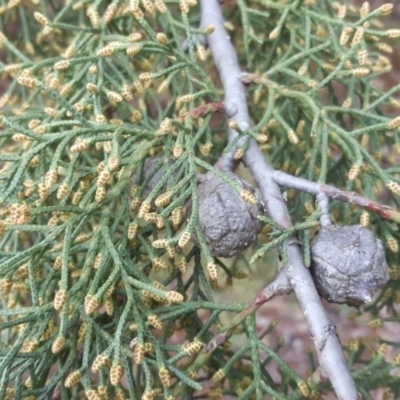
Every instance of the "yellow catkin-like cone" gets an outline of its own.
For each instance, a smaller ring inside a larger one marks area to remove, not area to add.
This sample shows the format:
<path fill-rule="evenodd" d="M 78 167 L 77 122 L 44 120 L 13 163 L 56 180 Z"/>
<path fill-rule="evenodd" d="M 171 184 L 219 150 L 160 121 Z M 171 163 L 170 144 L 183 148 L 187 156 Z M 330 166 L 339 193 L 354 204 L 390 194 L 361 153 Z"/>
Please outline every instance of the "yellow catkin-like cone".
<path fill-rule="evenodd" d="M 51 348 L 52 352 L 52 353 L 57 354 L 64 348 L 65 344 L 65 338 L 58 336 L 53 343 Z"/>
<path fill-rule="evenodd" d="M 110 374 L 110 379 L 111 385 L 116 386 L 118 385 L 124 373 L 123 367 L 120 365 L 114 365 L 111 367 Z"/>
<path fill-rule="evenodd" d="M 58 310 L 62 309 L 62 308 L 64 304 L 67 299 L 67 294 L 66 290 L 58 290 L 56 294 L 54 300 L 54 309 L 58 311 Z"/>
<path fill-rule="evenodd" d="M 171 386 L 171 375 L 168 369 L 164 366 L 159 369 L 159 376 L 162 383 L 164 387 L 168 387 L 167 388 Z"/>
<path fill-rule="evenodd" d="M 74 386 L 79 383 L 80 379 L 81 379 L 81 375 L 80 371 L 74 371 L 70 373 L 65 380 L 64 386 L 67 388 L 70 388 Z"/>

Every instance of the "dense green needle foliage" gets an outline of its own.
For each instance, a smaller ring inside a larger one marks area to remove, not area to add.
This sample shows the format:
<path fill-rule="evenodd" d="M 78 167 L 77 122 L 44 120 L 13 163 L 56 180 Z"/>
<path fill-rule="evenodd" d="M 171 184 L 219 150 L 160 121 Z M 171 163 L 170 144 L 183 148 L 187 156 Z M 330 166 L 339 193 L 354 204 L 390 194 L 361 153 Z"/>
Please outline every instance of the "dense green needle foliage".
<path fill-rule="evenodd" d="M 240 298 L 237 303 L 214 302 L 213 293 L 222 274 L 231 282 L 245 277 L 244 269 L 250 264 L 241 254 L 230 260 L 212 258 L 199 224 L 196 174 L 207 171 L 223 175 L 213 167 L 221 154 L 232 149 L 237 141 L 228 142 L 222 88 L 204 40 L 214 27 L 199 28 L 200 14 L 196 1 L 131 0 L 125 1 L 0 0 L 1 89 L 0 174 L 0 399 L 172 399 L 233 398 L 316 399 L 332 390 L 329 383 L 316 380 L 314 360 L 310 360 L 310 378 L 297 374 L 279 355 L 280 343 L 270 349 L 262 339 L 275 328 L 275 322 L 258 333 L 255 317 Z M 274 168 L 318 183 L 327 183 L 397 209 L 400 192 L 400 103 L 398 99 L 400 84 L 385 92 L 378 87 L 379 78 L 390 70 L 390 40 L 399 41 L 400 29 L 385 30 L 383 17 L 392 10 L 390 3 L 372 11 L 366 2 L 361 8 L 327 0 L 239 0 L 222 2 L 225 20 L 242 67 L 247 71 L 248 103 L 253 125 L 237 137 L 256 139 Z M 373 328 L 386 322 L 399 323 L 400 276 L 398 223 L 335 199 L 331 204 L 331 218 L 339 225 L 361 224 L 370 228 L 386 244 L 391 280 L 374 302 L 366 307 Z M 367 337 L 354 339 L 343 347 L 353 376 L 364 399 L 373 399 L 374 389 L 383 388 L 389 398 L 400 398 L 399 357 L 384 358 L 388 347 L 400 347 L 399 337 L 371 344 Z M 288 188 L 288 205 L 294 228 L 285 230 L 266 217 L 261 217 L 265 227 L 251 261 L 278 247 L 284 262 L 287 239 L 297 233 L 303 245 L 305 265 L 310 266 L 310 239 L 318 227 L 319 212 L 311 195 Z M 240 350 L 226 343 L 212 352 L 202 348 L 219 330 L 247 335 Z M 220 317 L 229 311 L 236 316 L 229 326 L 221 326 Z M 274 380 L 268 372 L 268 365 L 278 365 L 280 379 Z M 239 161 L 247 149 L 248 139 L 234 156 Z M 247 194 L 234 181 L 224 177 L 246 199 Z M 185 213 L 185 205 L 191 200 L 191 213 Z M 199 247 L 190 241 L 195 234 Z M 153 161 L 150 172 L 145 160 Z"/>

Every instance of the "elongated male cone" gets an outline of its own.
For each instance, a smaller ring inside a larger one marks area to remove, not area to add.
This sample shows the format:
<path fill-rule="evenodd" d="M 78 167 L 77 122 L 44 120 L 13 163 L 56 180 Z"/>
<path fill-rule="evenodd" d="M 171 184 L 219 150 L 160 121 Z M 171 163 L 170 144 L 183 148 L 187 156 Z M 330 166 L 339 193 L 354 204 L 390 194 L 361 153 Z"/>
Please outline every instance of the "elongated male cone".
<path fill-rule="evenodd" d="M 312 272 L 316 286 L 321 296 L 330 302 L 339 303 L 345 303 L 352 306 L 358 307 L 365 303 L 370 302 L 376 293 L 389 279 L 389 275 L 383 247 L 381 241 L 375 237 L 374 233 L 360 225 L 355 225 L 340 227 L 332 225 L 321 229 L 318 235 L 314 238 L 311 249 L 312 255 Z"/>
<path fill-rule="evenodd" d="M 209 172 L 198 176 L 199 218 L 200 224 L 204 234 L 206 242 L 213 256 L 224 257 L 231 257 L 250 246 L 256 239 L 258 234 L 263 226 L 257 217 L 262 213 L 262 208 L 260 202 L 254 205 L 248 203 L 242 199 L 237 191 L 230 185 L 213 173 Z M 233 172 L 226 172 L 225 174 L 243 188 L 254 194 L 255 190 L 249 183 L 238 177 Z M 193 239 L 198 245 L 198 239 L 194 235 Z"/>

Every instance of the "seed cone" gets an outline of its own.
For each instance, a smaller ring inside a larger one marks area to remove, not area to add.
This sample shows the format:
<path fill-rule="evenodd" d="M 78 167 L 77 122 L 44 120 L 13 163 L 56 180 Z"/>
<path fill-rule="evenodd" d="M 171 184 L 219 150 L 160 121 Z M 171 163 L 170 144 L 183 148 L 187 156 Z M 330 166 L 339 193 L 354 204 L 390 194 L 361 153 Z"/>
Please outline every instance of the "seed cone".
<path fill-rule="evenodd" d="M 382 242 L 368 229 L 360 225 L 352 225 L 343 227 L 333 226 L 322 228 L 318 235 L 314 238 L 312 245 L 312 271 L 315 283 L 320 295 L 330 302 L 339 303 L 345 303 L 352 306 L 358 307 L 371 301 L 376 292 L 389 280 L 389 275 Z"/>
<path fill-rule="evenodd" d="M 239 193 L 230 185 L 213 173 L 209 172 L 206 174 L 198 176 L 199 216 L 200 224 L 204 234 L 206 242 L 213 256 L 224 257 L 231 257 L 250 246 L 256 239 L 258 234 L 263 226 L 257 217 L 262 213 L 262 208 L 260 202 L 256 204 L 250 204 L 242 199 Z M 249 183 L 230 172 L 224 173 L 231 179 L 235 181 L 243 188 L 254 194 L 255 190 Z M 198 240 L 195 235 L 193 239 L 198 245 Z M 186 215 L 190 211 L 191 205 L 189 205 Z"/>

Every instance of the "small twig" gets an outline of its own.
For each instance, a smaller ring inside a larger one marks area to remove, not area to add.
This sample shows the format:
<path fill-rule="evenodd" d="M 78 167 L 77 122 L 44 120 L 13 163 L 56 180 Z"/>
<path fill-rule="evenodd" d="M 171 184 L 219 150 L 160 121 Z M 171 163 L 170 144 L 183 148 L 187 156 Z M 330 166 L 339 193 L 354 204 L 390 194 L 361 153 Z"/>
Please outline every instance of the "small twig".
<path fill-rule="evenodd" d="M 213 338 L 209 342 L 205 347 L 205 351 L 210 352 L 214 351 L 219 346 L 227 341 L 231 336 L 233 332 L 249 315 L 253 314 L 264 304 L 274 297 L 280 295 L 288 294 L 292 292 L 292 287 L 288 279 L 286 269 L 281 269 L 278 275 L 272 283 L 271 283 L 261 292 L 248 303 L 249 306 L 236 315 L 234 319 L 219 333 Z"/>
<path fill-rule="evenodd" d="M 365 197 L 361 196 L 354 192 L 342 190 L 330 185 L 313 182 L 279 171 L 274 170 L 272 173 L 272 178 L 277 185 L 286 187 L 298 190 L 317 196 L 321 194 L 333 199 L 356 205 L 376 213 L 385 219 L 400 223 L 400 212 L 383 205 L 381 205 Z"/>
<path fill-rule="evenodd" d="M 293 290 L 292 286 L 288 278 L 287 271 L 287 267 L 280 269 L 279 273 L 273 282 L 268 285 L 262 292 L 249 302 L 249 305 L 258 305 L 260 306 L 276 296 L 290 294 Z"/>
<path fill-rule="evenodd" d="M 193 118 L 198 118 L 203 117 L 208 114 L 218 112 L 225 112 L 229 117 L 229 114 L 233 112 L 232 111 L 229 107 L 229 106 L 223 103 L 219 103 L 215 102 L 213 103 L 209 103 L 199 106 L 180 116 L 176 119 L 182 124 L 187 116 L 191 116 Z"/>
<path fill-rule="evenodd" d="M 329 216 L 329 200 L 327 196 L 323 193 L 319 193 L 316 197 L 317 197 L 317 204 L 321 211 L 320 224 L 322 227 L 326 227 L 330 225 L 332 225 L 332 223 Z"/>
<path fill-rule="evenodd" d="M 339 399 L 357 400 L 358 396 L 354 381 L 350 374 L 345 361 L 340 343 L 336 335 L 330 335 L 326 338 L 325 329 L 330 323 L 327 317 L 309 271 L 304 265 L 301 248 L 294 240 L 288 247 L 288 253 L 289 265 L 287 269 L 287 276 L 297 297 L 309 325 L 311 333 L 318 343 L 326 343 L 318 353 L 320 362 L 324 375 L 328 376 Z M 209 47 L 219 73 L 225 93 L 225 100 L 236 103 L 239 108 L 234 118 L 242 131 L 249 129 L 250 121 L 247 105 L 245 88 L 239 79 L 241 73 L 235 50 L 224 27 L 224 22 L 220 6 L 217 0 L 201 0 L 201 26 L 214 25 L 215 31 L 208 38 Z M 292 225 L 290 217 L 279 187 L 272 177 L 273 168 L 268 164 L 255 141 L 251 140 L 247 151 L 244 157 L 244 161 L 254 178 L 259 188 L 268 215 L 283 227 L 289 229 Z M 222 155 L 217 165 L 221 168 L 230 168 L 234 166 L 234 155 L 236 147 L 230 152 Z M 233 140 L 237 135 L 237 131 L 229 130 L 229 140 Z M 238 147 L 242 144 L 239 140 Z"/>

